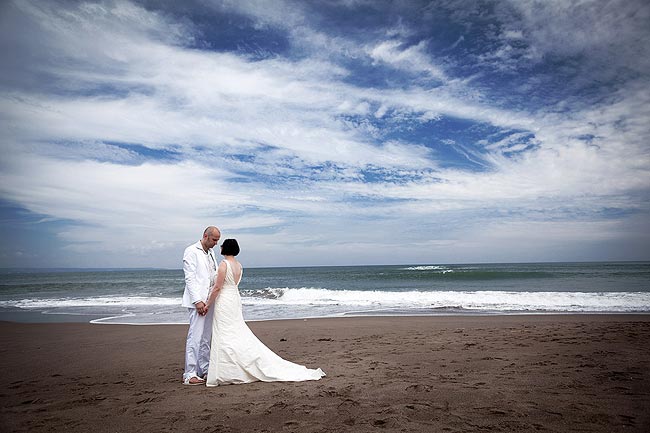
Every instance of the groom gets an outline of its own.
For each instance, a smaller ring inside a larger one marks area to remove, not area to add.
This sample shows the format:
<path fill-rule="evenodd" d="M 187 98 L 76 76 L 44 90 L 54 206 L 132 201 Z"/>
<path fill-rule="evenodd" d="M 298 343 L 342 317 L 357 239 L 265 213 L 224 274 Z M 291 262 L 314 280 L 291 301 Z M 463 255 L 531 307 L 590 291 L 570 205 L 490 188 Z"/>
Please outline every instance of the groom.
<path fill-rule="evenodd" d="M 182 300 L 182 306 L 187 307 L 189 312 L 189 327 L 186 344 L 185 359 L 185 368 L 183 376 L 183 385 L 198 385 L 206 383 L 204 378 L 207 373 L 210 351 L 213 312 L 207 308 L 206 303 L 208 292 L 214 281 L 217 267 L 212 249 L 218 242 L 221 234 L 217 227 L 211 226 L 205 229 L 201 240 L 187 247 L 184 252 L 183 261 L 183 268 L 185 279 L 185 288 Z"/>

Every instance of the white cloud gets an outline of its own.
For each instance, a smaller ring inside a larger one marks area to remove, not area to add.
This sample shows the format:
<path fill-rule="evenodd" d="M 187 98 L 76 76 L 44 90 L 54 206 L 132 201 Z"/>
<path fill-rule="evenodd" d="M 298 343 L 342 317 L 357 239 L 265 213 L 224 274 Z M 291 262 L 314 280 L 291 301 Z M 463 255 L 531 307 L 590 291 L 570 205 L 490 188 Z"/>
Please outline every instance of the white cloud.
<path fill-rule="evenodd" d="M 615 59 L 626 63 L 642 72 L 647 72 L 650 61 L 647 56 L 637 56 L 641 51 L 648 52 L 647 22 L 650 17 L 650 6 L 647 2 L 620 0 L 607 2 L 596 0 L 584 1 L 575 3 L 558 0 L 542 2 L 531 0 L 509 2 L 520 19 L 517 24 L 506 22 L 507 26 L 516 26 L 522 30 L 506 28 L 505 37 L 515 32 L 522 33 L 531 45 L 530 50 L 538 56 L 550 54 L 569 55 L 591 55 L 594 50 L 602 63 Z"/>
<path fill-rule="evenodd" d="M 376 45 L 366 48 L 368 55 L 376 62 L 382 62 L 397 68 L 416 73 L 423 72 L 428 74 L 432 78 L 443 81 L 447 81 L 446 75 L 440 66 L 433 64 L 430 59 L 431 56 L 426 52 L 427 45 L 427 41 L 421 41 L 415 45 L 405 47 L 403 42 L 396 40 L 387 40 Z"/>
<path fill-rule="evenodd" d="M 576 77 L 571 78 L 581 86 L 589 86 L 592 76 L 602 80 L 619 81 L 622 74 L 645 74 L 650 66 L 650 35 L 647 31 L 647 23 L 650 18 L 650 4 L 642 0 L 617 0 L 613 1 L 593 0 L 570 2 L 559 0 L 540 1 L 534 0 L 493 1 L 493 11 L 484 17 L 497 21 L 499 27 L 489 27 L 485 35 L 493 44 L 479 55 L 477 60 L 496 69 L 511 72 L 532 68 L 549 60 L 573 59 L 571 63 L 559 67 L 569 69 L 576 69 Z M 463 0 L 449 2 L 461 22 L 469 23 L 479 12 L 479 6 L 468 4 Z"/>

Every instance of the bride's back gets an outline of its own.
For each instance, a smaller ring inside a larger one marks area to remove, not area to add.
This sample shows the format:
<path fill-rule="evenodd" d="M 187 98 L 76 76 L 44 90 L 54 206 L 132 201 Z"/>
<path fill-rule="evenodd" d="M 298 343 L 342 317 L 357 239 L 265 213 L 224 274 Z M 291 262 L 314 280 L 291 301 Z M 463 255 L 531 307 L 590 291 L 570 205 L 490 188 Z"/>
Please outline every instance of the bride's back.
<path fill-rule="evenodd" d="M 235 259 L 231 261 L 227 259 L 224 259 L 227 265 L 227 269 L 225 278 L 224 282 L 224 286 L 237 286 L 241 280 L 243 269 L 242 265 Z"/>

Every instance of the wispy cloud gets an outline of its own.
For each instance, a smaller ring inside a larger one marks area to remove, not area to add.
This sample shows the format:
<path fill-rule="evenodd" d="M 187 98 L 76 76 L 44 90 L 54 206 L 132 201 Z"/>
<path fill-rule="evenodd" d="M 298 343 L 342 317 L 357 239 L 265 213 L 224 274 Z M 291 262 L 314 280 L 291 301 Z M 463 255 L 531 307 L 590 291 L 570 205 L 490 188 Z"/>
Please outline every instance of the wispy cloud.
<path fill-rule="evenodd" d="M 441 67 L 432 63 L 430 57 L 426 51 L 427 41 L 421 41 L 415 45 L 405 47 L 403 42 L 396 40 L 385 40 L 374 46 L 367 48 L 368 55 L 376 62 L 383 62 L 397 68 L 413 73 L 423 72 L 435 79 L 446 82 L 447 78 Z"/>

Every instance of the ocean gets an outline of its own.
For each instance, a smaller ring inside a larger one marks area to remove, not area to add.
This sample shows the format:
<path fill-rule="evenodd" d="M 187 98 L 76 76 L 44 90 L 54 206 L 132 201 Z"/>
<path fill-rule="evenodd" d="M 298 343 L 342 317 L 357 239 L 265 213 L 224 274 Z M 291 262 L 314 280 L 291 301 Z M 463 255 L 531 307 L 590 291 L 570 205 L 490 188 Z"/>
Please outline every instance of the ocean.
<path fill-rule="evenodd" d="M 246 268 L 240 286 L 244 309 L 244 317 L 248 320 L 263 320 L 361 315 L 543 314 L 550 313 L 650 313 L 650 262 L 614 262 L 610 263 L 571 263 L 386 265 L 367 266 Z M 182 270 L 151 269 L 77 270 L 30 270 L 0 269 L 0 319 L 31 322 L 90 321 L 95 323 L 150 324 L 187 323 L 187 311 L 180 305 L 184 284 Z"/>

